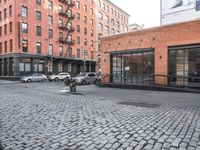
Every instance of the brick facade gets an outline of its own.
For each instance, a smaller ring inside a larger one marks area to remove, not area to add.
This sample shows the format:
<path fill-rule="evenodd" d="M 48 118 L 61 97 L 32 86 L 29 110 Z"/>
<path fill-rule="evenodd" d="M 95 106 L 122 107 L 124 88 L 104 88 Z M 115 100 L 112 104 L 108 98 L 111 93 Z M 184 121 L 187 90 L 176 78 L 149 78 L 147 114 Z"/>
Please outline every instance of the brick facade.
<path fill-rule="evenodd" d="M 168 48 L 172 46 L 190 45 L 199 44 L 200 42 L 200 36 L 199 32 L 200 28 L 200 20 L 196 20 L 196 21 L 187 22 L 178 24 L 175 24 L 158 27 L 137 31 L 116 35 L 104 37 L 102 39 L 102 54 L 101 52 L 102 60 L 101 64 L 102 66 L 102 74 L 111 74 L 110 69 L 111 71 L 110 64 L 110 52 L 124 51 L 144 49 L 148 48 L 152 48 L 154 49 L 155 71 L 154 69 L 155 74 L 160 75 L 168 75 Z M 156 81 L 157 83 L 161 82 L 159 78 L 157 77 Z M 159 84 L 167 84 L 163 82 Z"/>
<path fill-rule="evenodd" d="M 74 0 L 38 0 L 33 1 L 15 0 L 8 0 L 6 1 L 1 1 L 0 6 L 1 17 L 0 24 L 1 29 L 0 42 L 0 76 L 19 76 L 29 74 L 34 72 L 38 72 L 47 74 L 53 72 L 55 73 L 63 71 L 70 72 L 72 75 L 84 71 L 83 54 L 83 50 L 87 50 L 86 67 L 85 71 L 95 71 L 96 67 L 96 57 L 98 53 L 98 44 L 97 13 L 102 7 L 96 7 L 97 1 L 90 0 L 86 1 Z M 108 1 L 104 1 L 103 5 L 118 8 L 118 7 Z M 7 33 L 4 33 L 5 25 L 6 24 Z M 27 31 L 24 31 L 24 26 L 26 27 Z M 52 38 L 48 35 L 52 33 Z M 12 27 L 10 26 L 10 22 L 12 22 Z M 128 24 L 128 16 L 126 21 Z M 107 24 L 111 24 L 110 20 Z M 123 14 L 126 13 L 121 10 Z M 26 10 L 27 14 L 24 16 Z M 39 30 L 36 30 L 37 26 Z M 11 28 L 13 32 L 10 32 Z M 42 35 L 37 35 L 37 33 Z"/>

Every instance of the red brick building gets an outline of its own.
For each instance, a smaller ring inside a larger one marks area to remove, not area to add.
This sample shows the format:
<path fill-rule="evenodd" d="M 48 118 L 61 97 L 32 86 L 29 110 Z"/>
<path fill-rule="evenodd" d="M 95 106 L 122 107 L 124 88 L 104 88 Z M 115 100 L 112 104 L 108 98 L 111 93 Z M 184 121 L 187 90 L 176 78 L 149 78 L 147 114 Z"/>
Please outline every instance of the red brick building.
<path fill-rule="evenodd" d="M 168 25 L 159 27 L 124 33 L 122 34 L 104 37 L 102 39 L 102 54 L 101 52 L 102 59 L 101 63 L 102 67 L 102 76 L 107 76 L 103 82 L 110 82 L 114 84 L 148 85 L 153 84 L 158 84 L 175 86 L 179 86 L 200 87 L 200 32 L 199 34 L 200 26 L 200 20 L 193 21 L 177 24 Z"/>
<path fill-rule="evenodd" d="M 96 1 L 90 0 L 36 0 L 32 1 L 18 0 L 4 0 L 0 2 L 0 76 L 17 76 L 26 75 L 35 72 L 43 73 L 46 74 L 54 72 L 55 73 L 65 71 L 74 74 L 84 71 L 84 66 L 85 66 L 85 71 L 95 71 L 96 67 L 96 59 L 98 48 L 97 14 Z M 83 61 L 83 52 L 87 53 L 86 56 L 86 66 Z"/>

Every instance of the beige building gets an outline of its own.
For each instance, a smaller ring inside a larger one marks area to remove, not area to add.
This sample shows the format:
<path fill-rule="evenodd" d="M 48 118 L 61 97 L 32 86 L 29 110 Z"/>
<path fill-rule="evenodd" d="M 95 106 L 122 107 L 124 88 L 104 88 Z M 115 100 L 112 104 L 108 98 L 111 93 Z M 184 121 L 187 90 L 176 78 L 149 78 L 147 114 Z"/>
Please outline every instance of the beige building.
<path fill-rule="evenodd" d="M 121 33 L 123 32 L 127 32 L 128 30 L 129 16 L 127 13 L 117 6 L 110 1 L 108 0 L 97 0 L 96 5 L 97 3 L 96 9 L 97 7 L 97 32 L 98 36 L 108 35 Z"/>

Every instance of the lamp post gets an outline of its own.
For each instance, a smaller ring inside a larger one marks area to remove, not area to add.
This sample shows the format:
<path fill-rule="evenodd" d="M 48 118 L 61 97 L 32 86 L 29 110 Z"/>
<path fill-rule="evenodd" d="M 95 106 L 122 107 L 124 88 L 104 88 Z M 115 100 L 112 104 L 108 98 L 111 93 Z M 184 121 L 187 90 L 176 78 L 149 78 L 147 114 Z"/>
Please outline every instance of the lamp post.
<path fill-rule="evenodd" d="M 87 50 L 83 50 L 82 55 L 83 53 L 82 57 L 83 55 L 83 61 L 84 65 L 83 68 L 84 66 L 83 70 L 85 74 L 86 70 L 86 64 L 87 54 Z"/>
<path fill-rule="evenodd" d="M 97 59 L 98 71 L 97 72 L 98 78 L 100 78 L 101 72 L 101 53 L 100 55 L 101 51 L 101 48 L 100 47 L 101 41 L 99 40 L 93 42 L 97 42 L 98 44 L 96 54 L 97 52 Z"/>

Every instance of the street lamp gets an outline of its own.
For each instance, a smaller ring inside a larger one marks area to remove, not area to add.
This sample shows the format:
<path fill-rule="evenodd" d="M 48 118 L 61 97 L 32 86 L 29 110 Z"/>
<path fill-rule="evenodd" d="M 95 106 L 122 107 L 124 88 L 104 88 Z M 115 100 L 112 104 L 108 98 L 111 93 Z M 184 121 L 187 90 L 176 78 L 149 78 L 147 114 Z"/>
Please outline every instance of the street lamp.
<path fill-rule="evenodd" d="M 87 57 L 86 59 L 87 55 L 87 50 L 84 49 L 82 53 L 83 55 L 82 54 L 83 58 L 84 66 L 83 65 L 84 68 L 83 70 L 85 74 L 86 70 L 86 61 Z"/>

